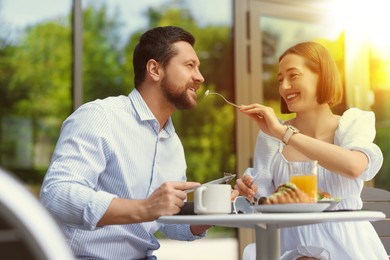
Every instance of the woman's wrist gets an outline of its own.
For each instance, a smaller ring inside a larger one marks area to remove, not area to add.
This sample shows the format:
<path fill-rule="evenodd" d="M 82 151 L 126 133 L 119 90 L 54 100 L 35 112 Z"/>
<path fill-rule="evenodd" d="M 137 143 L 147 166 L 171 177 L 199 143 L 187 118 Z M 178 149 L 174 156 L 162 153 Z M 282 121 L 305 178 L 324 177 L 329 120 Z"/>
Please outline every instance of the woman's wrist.
<path fill-rule="evenodd" d="M 286 125 L 281 125 L 283 126 L 279 129 L 281 129 L 278 134 L 278 137 L 277 138 L 282 141 L 284 136 L 285 136 L 286 133 L 288 129 L 288 126 Z"/>

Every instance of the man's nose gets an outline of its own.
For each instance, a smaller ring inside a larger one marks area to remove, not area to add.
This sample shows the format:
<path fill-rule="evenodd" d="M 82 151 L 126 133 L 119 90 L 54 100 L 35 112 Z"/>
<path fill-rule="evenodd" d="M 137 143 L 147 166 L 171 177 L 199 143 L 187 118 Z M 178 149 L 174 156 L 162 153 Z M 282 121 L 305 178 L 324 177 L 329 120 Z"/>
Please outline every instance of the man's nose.
<path fill-rule="evenodd" d="M 197 69 L 195 74 L 194 77 L 197 82 L 203 83 L 205 80 L 200 71 Z"/>

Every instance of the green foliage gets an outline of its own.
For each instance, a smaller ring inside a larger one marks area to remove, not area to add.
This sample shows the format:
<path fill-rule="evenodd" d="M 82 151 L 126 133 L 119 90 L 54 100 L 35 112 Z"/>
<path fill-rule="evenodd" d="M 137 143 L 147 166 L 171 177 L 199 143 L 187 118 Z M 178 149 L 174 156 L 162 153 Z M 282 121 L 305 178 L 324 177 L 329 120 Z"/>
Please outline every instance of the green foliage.
<path fill-rule="evenodd" d="M 123 56 L 124 60 L 122 68 L 122 74 L 127 75 L 124 79 L 124 83 L 125 85 L 134 87 L 134 79 L 133 56 L 133 52 L 137 43 L 143 32 L 144 31 L 138 31 L 130 36 L 128 42 L 124 48 L 123 52 Z"/>
<path fill-rule="evenodd" d="M 17 98 L 13 100 L 12 109 L 12 113 L 31 117 L 54 116 L 59 116 L 63 118 L 71 111 L 70 82 L 71 51 L 70 46 L 70 29 L 56 23 L 48 22 L 28 29 L 19 46 L 14 46 L 13 55 L 8 58 L 10 66 L 14 71 L 6 87 L 8 92 L 24 93 Z"/>
<path fill-rule="evenodd" d="M 181 138 L 185 149 L 188 169 L 187 174 L 189 180 L 197 181 L 202 183 L 223 176 L 223 172 L 235 172 L 235 155 L 234 150 L 235 146 L 234 131 L 234 108 L 224 103 L 215 96 L 209 96 L 206 98 L 202 95 L 198 93 L 198 105 L 195 110 L 187 111 L 177 111 L 173 117 L 178 134 Z M 209 89 L 214 90 L 211 85 Z"/>
<path fill-rule="evenodd" d="M 18 44 L 9 45 L 0 52 L 4 57 L 0 66 L 1 76 L 0 87 L 2 95 L 1 112 L 2 131 L 1 144 L 1 160 L 3 167 L 7 167 L 26 182 L 41 182 L 43 175 L 47 168 L 50 157 L 59 133 L 61 123 L 71 111 L 71 69 L 70 26 L 59 22 L 48 21 L 26 29 Z M 50 128 L 46 123 L 50 121 Z"/>
<path fill-rule="evenodd" d="M 100 6 L 92 4 L 84 9 L 83 14 L 83 46 L 86 46 L 83 50 L 83 74 L 84 102 L 106 97 L 119 95 L 128 93 L 129 89 L 128 85 L 124 84 L 124 78 L 127 77 L 123 72 L 122 67 L 120 39 L 120 33 L 121 23 L 118 19 L 118 14 L 114 14 L 110 17 L 107 13 L 107 8 L 105 4 L 101 4 Z"/>

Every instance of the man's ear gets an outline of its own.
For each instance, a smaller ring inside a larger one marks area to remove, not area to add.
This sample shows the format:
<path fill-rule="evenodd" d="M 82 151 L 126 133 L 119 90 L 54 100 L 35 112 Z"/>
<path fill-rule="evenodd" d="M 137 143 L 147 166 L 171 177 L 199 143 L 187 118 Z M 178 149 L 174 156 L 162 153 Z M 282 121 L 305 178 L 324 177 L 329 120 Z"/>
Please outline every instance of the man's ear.
<path fill-rule="evenodd" d="M 146 71 L 150 78 L 151 78 L 155 81 L 156 81 L 160 80 L 161 74 L 162 72 L 160 68 L 160 64 L 155 60 L 153 59 L 151 59 L 147 62 L 146 67 Z"/>

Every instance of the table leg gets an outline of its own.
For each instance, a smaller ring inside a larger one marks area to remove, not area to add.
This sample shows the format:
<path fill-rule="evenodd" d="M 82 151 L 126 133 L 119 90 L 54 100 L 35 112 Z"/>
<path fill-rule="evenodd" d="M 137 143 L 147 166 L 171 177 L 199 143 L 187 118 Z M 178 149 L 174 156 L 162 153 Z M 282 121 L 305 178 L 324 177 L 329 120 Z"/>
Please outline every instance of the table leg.
<path fill-rule="evenodd" d="M 256 260 L 280 260 L 280 232 L 278 228 L 274 225 L 266 225 L 265 228 L 260 225 L 256 225 L 255 231 L 256 233 Z"/>

